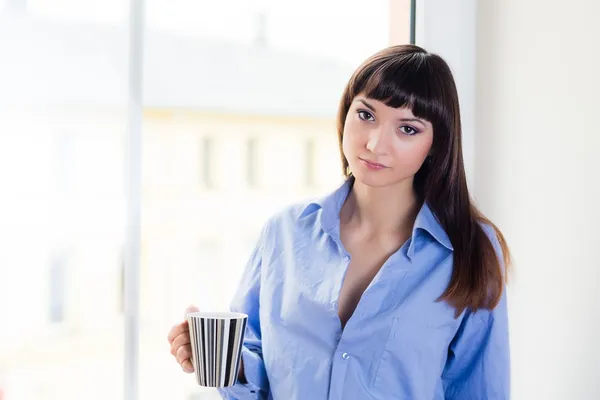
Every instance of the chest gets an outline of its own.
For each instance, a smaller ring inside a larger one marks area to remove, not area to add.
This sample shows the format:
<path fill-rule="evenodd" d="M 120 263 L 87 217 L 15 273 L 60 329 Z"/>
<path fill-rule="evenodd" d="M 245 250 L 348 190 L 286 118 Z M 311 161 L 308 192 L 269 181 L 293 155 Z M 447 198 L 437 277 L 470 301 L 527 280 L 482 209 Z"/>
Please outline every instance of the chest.
<path fill-rule="evenodd" d="M 401 246 L 402 242 L 401 238 L 385 241 L 373 239 L 371 240 L 363 240 L 355 239 L 348 235 L 342 237 L 345 242 L 344 245 L 351 257 L 341 284 L 338 301 L 339 304 L 338 315 L 343 328 L 349 319 L 353 314 L 365 291 L 373 281 L 387 261 Z"/>
<path fill-rule="evenodd" d="M 460 322 L 454 319 L 454 312 L 447 304 L 435 301 L 446 287 L 452 271 L 451 256 L 424 245 L 418 256 L 409 259 L 402 248 L 396 253 L 392 247 L 385 251 L 379 246 L 353 246 L 348 241 L 342 253 L 333 242 L 315 241 L 309 246 L 295 244 L 265 264 L 261 289 L 261 314 L 263 342 L 267 344 L 263 349 L 267 367 L 273 381 L 286 382 L 299 371 L 292 366 L 302 365 L 313 376 L 319 366 L 306 367 L 307 360 L 337 359 L 344 369 L 350 359 L 362 369 L 360 374 L 372 388 L 380 385 L 388 390 L 398 390 L 405 380 L 400 379 L 396 387 L 383 377 L 389 371 L 407 371 L 415 374 L 415 380 L 424 379 L 426 373 L 438 378 L 444 364 L 448 346 Z M 290 354 L 301 355 L 302 359 L 295 363 L 289 362 Z M 326 376 L 331 366 L 327 364 L 322 375 Z M 340 321 L 344 328 L 340 332 Z M 351 257 L 345 260 L 345 253 Z"/>
<path fill-rule="evenodd" d="M 417 243 L 418 252 L 412 257 L 407 257 L 410 240 L 402 243 L 402 239 L 387 242 L 349 239 L 342 235 L 343 247 L 326 234 L 311 237 L 282 235 L 279 244 L 282 250 L 263 260 L 261 284 L 261 314 L 267 314 L 271 324 L 280 323 L 288 329 L 296 329 L 310 315 L 320 328 L 338 330 L 340 324 L 345 328 L 351 321 L 353 326 L 361 326 L 364 322 L 385 319 L 402 314 L 407 311 L 414 311 L 415 315 L 430 316 L 436 320 L 441 319 L 437 312 L 444 309 L 444 319 L 446 314 L 452 318 L 453 312 L 446 313 L 444 304 L 436 301 L 446 288 L 452 273 L 452 254 L 433 241 Z"/>

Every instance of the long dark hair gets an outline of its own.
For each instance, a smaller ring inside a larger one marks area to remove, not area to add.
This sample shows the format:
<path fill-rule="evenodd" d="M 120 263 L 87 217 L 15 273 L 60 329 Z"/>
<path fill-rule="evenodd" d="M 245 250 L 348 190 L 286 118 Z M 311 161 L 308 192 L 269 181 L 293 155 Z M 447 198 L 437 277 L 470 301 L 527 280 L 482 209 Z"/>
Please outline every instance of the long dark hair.
<path fill-rule="evenodd" d="M 348 163 L 342 151 L 342 140 L 345 120 L 352 101 L 359 94 L 381 101 L 393 108 L 409 107 L 415 116 L 430 121 L 434 132 L 431 159 L 425 162 L 415 176 L 414 187 L 419 198 L 428 204 L 449 237 L 454 249 L 454 267 L 449 285 L 440 298 L 455 307 L 458 315 L 464 310 L 492 309 L 497 305 L 502 295 L 506 274 L 502 267 L 502 261 L 506 269 L 510 264 L 510 255 L 508 247 L 500 230 L 479 211 L 473 203 L 468 190 L 462 151 L 462 139 L 459 104 L 456 87 L 450 68 L 442 58 L 415 45 L 400 45 L 386 48 L 367 59 L 355 72 L 349 81 L 343 93 L 338 112 L 338 136 L 344 176 L 349 176 Z M 492 242 L 483 229 L 483 224 L 490 226 L 495 231 L 502 253 L 502 260 L 498 257 Z"/>

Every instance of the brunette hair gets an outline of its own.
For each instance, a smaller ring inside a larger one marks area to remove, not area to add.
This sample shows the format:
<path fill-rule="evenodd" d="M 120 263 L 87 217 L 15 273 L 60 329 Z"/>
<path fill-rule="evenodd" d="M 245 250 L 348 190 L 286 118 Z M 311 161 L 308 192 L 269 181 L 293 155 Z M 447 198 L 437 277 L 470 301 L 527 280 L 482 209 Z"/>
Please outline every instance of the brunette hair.
<path fill-rule="evenodd" d="M 415 116 L 431 122 L 434 134 L 431 156 L 415 174 L 414 185 L 417 194 L 422 201 L 426 202 L 448 235 L 454 249 L 453 255 L 454 265 L 450 283 L 445 291 L 438 300 L 444 300 L 455 307 L 458 316 L 463 310 L 493 309 L 500 300 L 507 275 L 505 270 L 510 264 L 510 252 L 501 231 L 479 211 L 472 201 L 468 190 L 462 151 L 462 138 L 458 94 L 450 68 L 442 58 L 415 45 L 399 45 L 386 48 L 367 59 L 352 75 L 342 95 L 337 118 L 339 144 L 344 176 L 350 176 L 349 166 L 342 150 L 342 142 L 345 120 L 352 101 L 358 94 L 383 102 L 388 106 L 396 108 L 405 107 L 410 108 Z M 497 237 L 500 246 L 496 249 L 491 239 L 484 229 L 486 224 Z"/>

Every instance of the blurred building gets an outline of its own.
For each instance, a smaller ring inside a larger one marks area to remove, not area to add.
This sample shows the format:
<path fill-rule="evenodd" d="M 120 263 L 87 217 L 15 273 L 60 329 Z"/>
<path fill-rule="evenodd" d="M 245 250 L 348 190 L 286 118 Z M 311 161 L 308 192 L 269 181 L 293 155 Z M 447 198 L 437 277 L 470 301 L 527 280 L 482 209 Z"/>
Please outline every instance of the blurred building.
<path fill-rule="evenodd" d="M 0 183 L 10 190 L 0 203 L 0 237 L 17 245 L 0 251 L 0 387 L 4 386 L 6 400 L 80 399 L 120 398 L 122 390 L 123 326 L 122 313 L 125 146 L 127 123 L 127 30 L 118 27 L 69 24 L 30 19 L 18 6 L 16 14 L 0 15 Z M 254 46 L 172 35 L 149 30 L 144 51 L 144 101 L 141 314 L 141 398 L 204 398 L 169 358 L 165 335 L 191 301 L 211 310 L 226 308 L 264 219 L 282 206 L 333 188 L 341 179 L 335 124 L 336 105 L 353 68 L 328 60 L 271 50 L 259 30 Z"/>

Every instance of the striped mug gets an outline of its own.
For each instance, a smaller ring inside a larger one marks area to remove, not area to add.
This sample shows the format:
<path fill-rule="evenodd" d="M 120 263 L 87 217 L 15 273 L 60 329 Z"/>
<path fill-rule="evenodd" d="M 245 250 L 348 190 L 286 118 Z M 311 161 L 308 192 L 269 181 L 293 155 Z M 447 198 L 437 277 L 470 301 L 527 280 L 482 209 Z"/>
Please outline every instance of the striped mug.
<path fill-rule="evenodd" d="M 243 341 L 248 318 L 247 314 L 228 312 L 194 312 L 187 314 L 192 352 L 191 360 L 194 366 L 197 383 L 201 386 L 208 387 L 226 387 L 234 385 L 238 375 Z"/>

